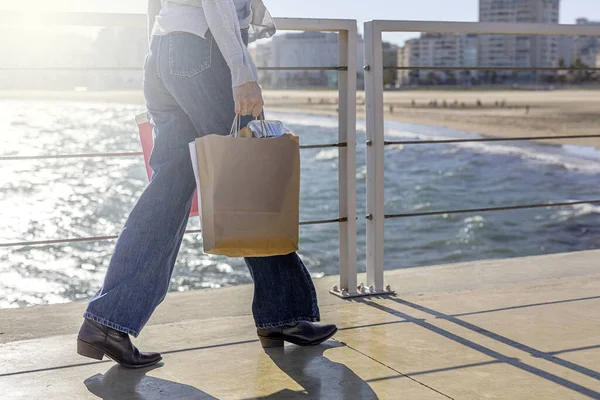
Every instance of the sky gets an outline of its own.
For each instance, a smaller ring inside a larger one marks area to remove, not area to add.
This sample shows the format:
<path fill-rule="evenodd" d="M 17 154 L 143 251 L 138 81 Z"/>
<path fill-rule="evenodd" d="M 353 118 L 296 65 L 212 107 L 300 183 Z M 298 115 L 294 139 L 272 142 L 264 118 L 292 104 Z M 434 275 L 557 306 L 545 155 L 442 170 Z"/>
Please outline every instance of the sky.
<path fill-rule="evenodd" d="M 317 0 L 263 0 L 273 15 L 279 17 L 330 18 L 357 19 L 359 23 L 359 30 L 362 31 L 362 24 L 365 20 L 376 19 L 411 20 L 466 21 L 477 21 L 478 15 L 478 0 Z M 13 9 L 24 10 L 39 9 L 46 12 L 51 8 L 56 11 L 145 13 L 147 0 L 32 0 L 26 1 L 0 0 L 0 9 Z M 560 23 L 573 23 L 577 17 L 585 17 L 595 20 L 600 20 L 600 0 L 561 0 Z M 390 34 L 384 38 L 398 43 L 415 34 Z"/>

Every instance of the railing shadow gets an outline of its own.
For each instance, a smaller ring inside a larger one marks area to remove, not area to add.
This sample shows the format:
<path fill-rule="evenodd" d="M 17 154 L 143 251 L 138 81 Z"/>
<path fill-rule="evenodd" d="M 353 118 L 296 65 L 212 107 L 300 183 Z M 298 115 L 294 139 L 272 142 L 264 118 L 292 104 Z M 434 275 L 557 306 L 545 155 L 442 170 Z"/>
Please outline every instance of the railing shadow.
<path fill-rule="evenodd" d="M 496 360 L 537 376 L 591 398 L 600 399 L 600 392 L 576 383 L 557 375 L 528 364 L 516 358 L 510 357 L 432 324 L 425 320 L 417 319 L 406 313 L 376 302 L 365 299 L 357 299 L 355 301 L 372 307 L 403 319 L 410 320 L 415 324 L 421 327 L 455 342 L 486 355 Z M 456 323 L 464 328 L 471 330 L 493 339 L 497 340 L 531 354 L 540 357 L 542 353 L 525 345 L 511 340 L 459 319 L 432 309 L 394 297 L 387 297 L 387 299 L 395 302 L 446 320 Z M 597 372 L 559 359 L 557 364 L 597 379 Z M 549 361 L 554 361 L 546 357 L 542 357 Z"/>
<path fill-rule="evenodd" d="M 473 324 L 451 315 L 446 314 L 402 299 L 394 298 L 390 300 L 429 314 L 437 318 L 446 320 L 467 329 L 517 349 L 521 351 L 529 353 L 531 356 L 541 358 L 594 379 L 600 380 L 600 372 L 592 370 L 580 365 L 539 350 L 496 333 L 492 332 Z"/>
<path fill-rule="evenodd" d="M 128 369 L 116 365 L 110 368 L 104 375 L 97 374 L 86 379 L 84 383 L 88 390 L 93 394 L 104 400 L 149 400 L 169 398 L 174 399 L 199 400 L 215 400 L 216 398 L 192 386 L 145 375 L 150 371 L 163 365 L 164 364 L 160 363 L 152 367 L 141 369 Z"/>
<path fill-rule="evenodd" d="M 299 385 L 303 387 L 304 391 L 283 390 L 267 396 L 256 398 L 261 400 L 274 399 L 306 400 L 311 399 L 343 400 L 350 399 L 375 400 L 379 398 L 368 383 L 357 375 L 344 364 L 331 361 L 323 353 L 329 349 L 343 347 L 343 344 L 329 341 L 318 346 L 305 347 L 289 346 L 282 348 L 267 349 L 266 353 L 276 365 Z"/>

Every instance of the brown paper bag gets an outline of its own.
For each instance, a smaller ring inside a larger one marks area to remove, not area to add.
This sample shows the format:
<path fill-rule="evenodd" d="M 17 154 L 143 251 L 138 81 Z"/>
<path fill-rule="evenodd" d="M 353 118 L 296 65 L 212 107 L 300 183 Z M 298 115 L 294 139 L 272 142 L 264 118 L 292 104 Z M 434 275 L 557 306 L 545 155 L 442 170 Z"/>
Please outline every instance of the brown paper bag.
<path fill-rule="evenodd" d="M 201 198 L 201 217 L 204 251 L 210 254 L 225 255 L 231 257 L 258 257 L 290 254 L 298 249 L 299 223 L 300 158 L 298 138 L 289 134 L 276 138 L 245 138 L 215 135 L 209 135 L 195 140 Z"/>

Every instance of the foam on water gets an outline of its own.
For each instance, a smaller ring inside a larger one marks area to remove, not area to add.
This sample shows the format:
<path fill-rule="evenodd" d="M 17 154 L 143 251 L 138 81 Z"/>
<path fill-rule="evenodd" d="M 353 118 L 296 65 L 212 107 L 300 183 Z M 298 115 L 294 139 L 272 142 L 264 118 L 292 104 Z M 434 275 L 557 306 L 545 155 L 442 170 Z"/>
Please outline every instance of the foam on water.
<path fill-rule="evenodd" d="M 578 204 L 569 207 L 565 207 L 557 211 L 553 218 L 557 219 L 561 221 L 566 221 L 593 214 L 600 214 L 600 207 L 592 204 Z"/>
<path fill-rule="evenodd" d="M 474 152 L 503 155 L 515 156 L 527 161 L 552 166 L 558 166 L 574 171 L 590 174 L 600 174 L 600 151 L 591 146 L 553 145 L 548 145 L 532 142 L 520 142 L 514 145 L 500 142 L 468 142 L 466 143 L 450 143 L 444 145 L 466 149 Z M 424 140 L 465 139 L 480 139 L 485 137 L 479 135 L 443 128 L 436 128 L 414 125 L 408 130 L 399 127 L 393 122 L 387 122 L 386 135 L 391 137 Z"/>
<path fill-rule="evenodd" d="M 462 148 L 481 153 L 516 156 L 528 161 L 535 162 L 546 165 L 563 167 L 570 170 L 591 174 L 600 174 L 600 150 L 590 146 L 564 145 L 548 145 L 532 142 L 520 142 L 516 145 L 499 142 L 492 143 L 488 142 L 480 143 L 474 142 L 472 143 L 457 143 L 447 144 L 447 146 Z M 393 121 L 386 121 L 385 135 L 390 137 L 417 140 L 474 139 L 483 139 L 481 135 L 440 127 L 400 123 Z M 338 128 L 337 117 L 280 113 L 271 113 L 270 118 L 285 120 L 287 124 L 292 125 Z M 366 127 L 365 119 L 357 119 L 357 129 L 364 131 Z M 316 159 L 323 159 L 324 155 L 329 153 L 319 153 Z"/>

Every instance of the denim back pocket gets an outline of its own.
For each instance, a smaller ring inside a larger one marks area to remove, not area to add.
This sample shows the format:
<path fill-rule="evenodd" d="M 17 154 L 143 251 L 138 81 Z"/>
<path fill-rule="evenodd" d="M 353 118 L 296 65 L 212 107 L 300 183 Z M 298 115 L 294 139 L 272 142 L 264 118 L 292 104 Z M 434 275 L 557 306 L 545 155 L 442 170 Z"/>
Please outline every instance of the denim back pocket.
<path fill-rule="evenodd" d="M 213 38 L 209 31 L 204 39 L 194 34 L 182 32 L 176 32 L 168 35 L 169 41 L 169 62 L 170 74 L 185 77 L 192 77 L 211 67 L 211 61 Z"/>

